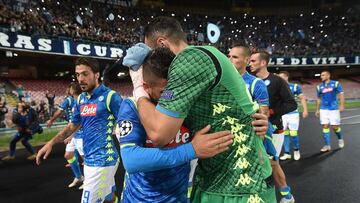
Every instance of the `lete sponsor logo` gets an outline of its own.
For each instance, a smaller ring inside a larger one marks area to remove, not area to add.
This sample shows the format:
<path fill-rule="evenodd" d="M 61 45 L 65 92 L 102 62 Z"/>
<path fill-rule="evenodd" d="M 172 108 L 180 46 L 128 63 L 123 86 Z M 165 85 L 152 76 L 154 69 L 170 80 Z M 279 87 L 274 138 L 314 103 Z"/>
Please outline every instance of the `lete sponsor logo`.
<path fill-rule="evenodd" d="M 163 147 L 175 147 L 179 145 L 184 144 L 190 141 L 190 136 L 188 128 L 182 126 L 180 130 L 178 132 L 176 136 L 170 143 Z M 152 142 L 149 138 L 147 138 L 145 146 L 148 147 L 154 147 L 153 143 Z"/>
<path fill-rule="evenodd" d="M 81 108 L 80 113 L 81 111 L 80 115 L 83 116 L 96 116 L 97 104 L 89 104 L 87 105 L 82 105 Z"/>
<path fill-rule="evenodd" d="M 322 91 L 322 93 L 327 93 L 333 91 L 333 88 L 324 88 Z"/>

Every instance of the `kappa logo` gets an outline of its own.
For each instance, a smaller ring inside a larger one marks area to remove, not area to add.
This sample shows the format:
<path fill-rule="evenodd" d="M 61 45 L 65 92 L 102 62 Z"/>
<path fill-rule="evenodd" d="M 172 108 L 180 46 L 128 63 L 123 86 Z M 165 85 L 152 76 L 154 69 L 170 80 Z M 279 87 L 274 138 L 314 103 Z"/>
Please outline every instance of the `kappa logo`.
<path fill-rule="evenodd" d="M 80 111 L 81 112 L 80 115 L 83 116 L 96 116 L 97 104 L 90 104 L 86 105 L 82 105 Z"/>
<path fill-rule="evenodd" d="M 104 96 L 100 96 L 98 100 L 100 101 L 100 102 L 104 100 Z"/>

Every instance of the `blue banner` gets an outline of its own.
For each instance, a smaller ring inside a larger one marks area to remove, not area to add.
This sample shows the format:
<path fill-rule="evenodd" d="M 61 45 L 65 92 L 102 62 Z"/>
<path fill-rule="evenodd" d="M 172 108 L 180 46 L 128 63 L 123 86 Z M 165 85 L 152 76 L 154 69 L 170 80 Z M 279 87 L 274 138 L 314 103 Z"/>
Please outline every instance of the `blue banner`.
<path fill-rule="evenodd" d="M 123 57 L 125 47 L 120 45 L 115 44 L 95 43 L 90 43 L 78 42 L 71 39 L 61 39 L 59 38 L 55 39 L 45 38 L 47 37 L 30 36 L 13 33 L 8 33 L 0 32 L 0 48 L 3 49 L 12 50 L 27 51 L 43 53 L 63 55 L 76 56 L 86 56 L 100 58 L 111 59 L 115 59 Z"/>
<path fill-rule="evenodd" d="M 356 65 L 360 64 L 360 57 L 358 56 L 337 56 L 323 57 L 319 57 L 313 56 L 315 57 L 286 57 L 282 58 L 282 57 L 271 58 L 269 64 L 269 66 L 280 66 L 278 67 L 285 66 L 316 66 L 337 65 Z"/>

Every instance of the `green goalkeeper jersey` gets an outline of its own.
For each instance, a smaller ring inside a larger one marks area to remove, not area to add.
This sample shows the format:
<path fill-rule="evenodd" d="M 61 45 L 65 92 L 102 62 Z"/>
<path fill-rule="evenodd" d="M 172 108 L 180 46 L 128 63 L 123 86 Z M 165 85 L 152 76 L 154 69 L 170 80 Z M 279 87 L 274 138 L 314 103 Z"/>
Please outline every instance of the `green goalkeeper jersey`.
<path fill-rule="evenodd" d="M 188 47 L 176 56 L 169 69 L 168 83 L 157 106 L 157 110 L 169 116 L 180 118 L 185 118 L 185 124 L 193 133 L 209 124 L 212 126 L 211 131 L 214 132 L 225 130 L 230 130 L 235 137 L 230 149 L 212 158 L 204 159 L 199 160 L 194 183 L 204 191 L 216 194 L 231 195 L 256 194 L 263 192 L 268 188 L 265 179 L 270 176 L 272 172 L 269 160 L 264 149 L 261 138 L 256 135 L 251 124 L 252 120 L 251 115 L 258 109 L 258 105 L 253 102 L 244 81 L 227 57 L 215 48 L 210 46 L 200 46 L 196 47 Z"/>

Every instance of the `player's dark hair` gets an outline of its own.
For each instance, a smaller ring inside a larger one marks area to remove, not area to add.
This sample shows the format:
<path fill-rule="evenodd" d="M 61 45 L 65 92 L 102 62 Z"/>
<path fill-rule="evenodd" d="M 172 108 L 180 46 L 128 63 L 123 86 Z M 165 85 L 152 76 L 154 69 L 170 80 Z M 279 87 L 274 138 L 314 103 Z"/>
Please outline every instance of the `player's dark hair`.
<path fill-rule="evenodd" d="M 186 42 L 186 37 L 180 23 L 174 18 L 162 16 L 158 17 L 154 19 L 146 26 L 144 30 L 144 34 L 148 39 L 155 40 L 159 35 L 163 35 L 168 38 L 173 42 L 177 44 L 182 41 Z"/>
<path fill-rule="evenodd" d="M 94 73 L 98 73 L 100 72 L 100 68 L 98 60 L 91 58 L 86 58 L 83 57 L 76 59 L 75 64 L 75 66 L 81 65 L 85 65 L 89 67 L 90 67 L 93 72 Z"/>
<path fill-rule="evenodd" d="M 287 76 L 289 78 L 290 77 L 290 73 L 287 71 L 280 71 L 279 74 L 283 74 Z"/>
<path fill-rule="evenodd" d="M 270 59 L 270 55 L 267 51 L 260 49 L 257 49 L 253 50 L 252 54 L 257 54 L 258 52 L 260 60 L 265 60 L 267 64 L 268 62 L 269 64 Z"/>
<path fill-rule="evenodd" d="M 163 79 L 167 79 L 169 68 L 172 62 L 175 57 L 175 55 L 170 49 L 166 48 L 156 48 L 149 53 L 145 59 L 143 65 L 143 71 L 144 77 L 154 77 Z"/>
<path fill-rule="evenodd" d="M 326 70 L 324 70 L 320 73 L 324 73 L 325 72 L 329 74 L 330 75 L 331 75 L 330 71 Z"/>
<path fill-rule="evenodd" d="M 250 57 L 251 55 L 251 51 L 249 47 L 244 43 L 238 42 L 234 43 L 233 42 L 232 48 L 239 48 L 243 49 L 244 53 L 246 57 Z"/>
<path fill-rule="evenodd" d="M 78 82 L 71 82 L 69 86 L 69 88 L 73 89 L 75 95 L 80 95 L 82 92 L 81 88 Z"/>

